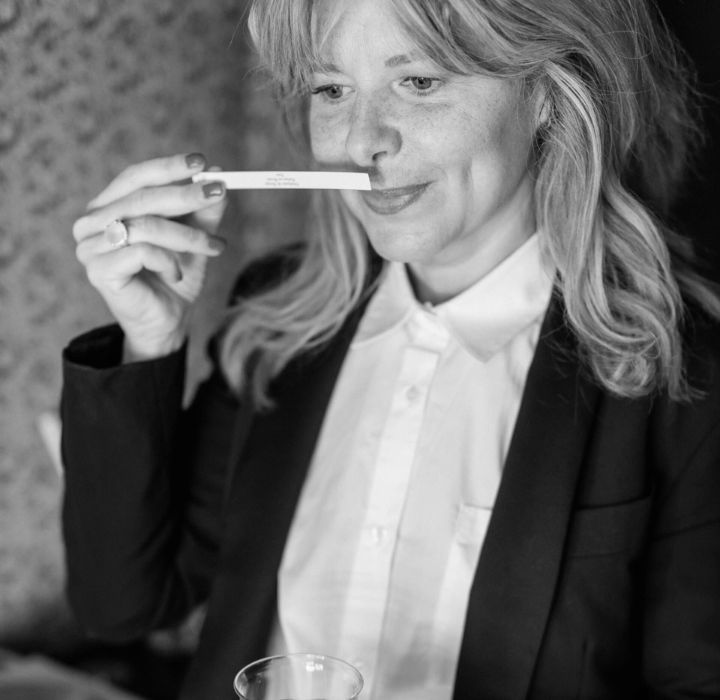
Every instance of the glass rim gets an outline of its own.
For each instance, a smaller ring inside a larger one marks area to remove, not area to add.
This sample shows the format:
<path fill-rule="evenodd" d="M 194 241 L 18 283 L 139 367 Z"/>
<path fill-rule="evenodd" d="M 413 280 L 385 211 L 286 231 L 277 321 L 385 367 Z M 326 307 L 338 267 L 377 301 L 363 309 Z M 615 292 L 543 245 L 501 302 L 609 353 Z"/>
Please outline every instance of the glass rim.
<path fill-rule="evenodd" d="M 272 655 L 257 659 L 247 664 L 238 671 L 235 676 L 233 682 L 233 688 L 241 700 L 247 700 L 245 695 L 241 693 L 238 687 L 239 678 L 251 668 L 277 660 L 286 659 L 320 659 L 331 662 L 348 668 L 355 677 L 357 688 L 346 700 L 356 700 L 362 691 L 364 684 L 364 680 L 362 675 L 358 669 L 352 664 L 340 658 L 325 654 L 310 652 L 296 652 L 294 653 Z"/>

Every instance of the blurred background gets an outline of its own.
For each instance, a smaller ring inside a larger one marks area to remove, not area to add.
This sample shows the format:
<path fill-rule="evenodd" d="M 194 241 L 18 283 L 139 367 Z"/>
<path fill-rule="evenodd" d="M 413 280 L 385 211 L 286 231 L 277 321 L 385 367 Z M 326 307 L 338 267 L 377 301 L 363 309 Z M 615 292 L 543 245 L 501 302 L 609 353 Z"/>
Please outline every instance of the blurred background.
<path fill-rule="evenodd" d="M 63 481 L 57 469 L 55 415 L 60 387 L 60 351 L 72 336 L 110 320 L 103 304 L 90 287 L 74 255 L 71 227 L 89 199 L 129 163 L 175 152 L 203 151 L 212 163 L 227 169 L 288 169 L 296 167 L 291 145 L 285 140 L 273 104 L 255 70 L 244 26 L 247 0 L 0 0 L 0 648 L 11 654 L 42 654 L 110 679 L 145 696 L 159 699 L 172 696 L 173 680 L 182 670 L 182 641 L 111 649 L 87 643 L 78 632 L 63 599 L 64 568 L 58 521 Z M 720 3 L 716 0 L 659 0 L 662 11 L 698 64 L 711 135 L 676 212 L 678 224 L 695 237 L 711 276 L 718 278 L 720 123 Z M 209 284 L 195 316 L 189 375 L 193 381 L 204 372 L 203 347 L 208 333 L 217 324 L 233 278 L 242 261 L 279 241 L 297 237 L 305 203 L 302 193 L 233 193 L 223 230 L 231 245 L 223 257 L 211 263 Z"/>
<path fill-rule="evenodd" d="M 102 301 L 90 287 L 76 258 L 70 229 L 88 201 L 129 163 L 171 153 L 199 151 L 225 169 L 292 169 L 293 151 L 285 141 L 268 93 L 255 72 L 244 26 L 247 3 L 241 0 L 0 0 L 0 648 L 50 655 L 72 663 L 84 664 L 134 685 L 124 664 L 95 646 L 87 647 L 75 626 L 63 599 L 64 571 L 58 519 L 63 480 L 56 469 L 54 416 L 60 388 L 60 351 L 72 336 L 110 320 Z M 192 379 L 204 372 L 203 349 L 206 336 L 217 323 L 235 273 L 243 260 L 282 238 L 296 237 L 304 203 L 297 193 L 233 194 L 223 229 L 231 244 L 221 259 L 211 261 L 209 283 L 195 315 L 190 367 Z M 143 664 L 142 649 L 128 649 L 135 662 Z M 161 674 L 155 667 L 144 675 Z"/>

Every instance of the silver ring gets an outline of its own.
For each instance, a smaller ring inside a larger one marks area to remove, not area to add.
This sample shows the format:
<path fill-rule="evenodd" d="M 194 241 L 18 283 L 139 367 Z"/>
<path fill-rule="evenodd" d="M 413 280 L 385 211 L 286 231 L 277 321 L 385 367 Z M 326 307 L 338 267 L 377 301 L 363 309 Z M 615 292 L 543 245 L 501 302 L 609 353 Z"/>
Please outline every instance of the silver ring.
<path fill-rule="evenodd" d="M 113 248 L 119 248 L 131 245 L 130 244 L 128 227 L 124 221 L 120 219 L 115 219 L 104 227 L 104 237 L 107 243 Z"/>

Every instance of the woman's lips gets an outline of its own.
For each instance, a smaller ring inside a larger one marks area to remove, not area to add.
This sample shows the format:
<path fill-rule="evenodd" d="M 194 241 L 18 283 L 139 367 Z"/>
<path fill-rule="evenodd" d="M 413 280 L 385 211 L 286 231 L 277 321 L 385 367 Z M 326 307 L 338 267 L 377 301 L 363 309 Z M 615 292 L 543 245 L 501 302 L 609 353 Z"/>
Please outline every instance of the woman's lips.
<path fill-rule="evenodd" d="M 419 199 L 431 183 L 424 183 L 422 184 L 414 185 L 396 188 L 378 189 L 374 189 L 370 191 L 361 192 L 361 195 L 366 205 L 374 212 L 381 215 L 389 215 L 398 213 L 408 207 Z"/>

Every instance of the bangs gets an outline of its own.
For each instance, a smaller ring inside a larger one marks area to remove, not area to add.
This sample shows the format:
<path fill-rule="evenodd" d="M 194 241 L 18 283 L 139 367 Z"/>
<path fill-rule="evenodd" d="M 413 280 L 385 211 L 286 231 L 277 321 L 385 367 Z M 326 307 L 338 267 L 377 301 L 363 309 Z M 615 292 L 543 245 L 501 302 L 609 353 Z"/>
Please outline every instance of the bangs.
<path fill-rule="evenodd" d="M 424 54 L 448 71 L 466 75 L 480 74 L 498 77 L 515 78 L 525 77 L 537 67 L 537 62 L 530 57 L 527 45 L 519 46 L 502 29 L 502 22 L 499 14 L 491 9 L 492 3 L 475 0 L 391 0 L 397 19 L 407 34 Z"/>
<path fill-rule="evenodd" d="M 528 68 L 517 49 L 493 27 L 484 3 L 465 0 L 385 0 L 390 3 L 400 25 L 422 54 L 447 71 L 460 74 L 486 74 L 501 77 L 519 77 L 527 74 Z M 263 63 L 283 98 L 297 97 L 308 93 L 311 73 L 322 69 L 325 63 L 323 55 L 349 0 L 261 0 L 254 3 L 249 16 L 250 33 Z"/>
<path fill-rule="evenodd" d="M 460 74 L 497 74 L 498 68 L 492 59 L 493 51 L 481 50 L 484 44 L 476 32 L 461 31 L 461 25 L 457 20 L 457 16 L 449 3 L 420 0 L 391 0 L 396 18 L 409 38 L 415 43 L 419 51 L 447 71 Z"/>
<path fill-rule="evenodd" d="M 282 98 L 293 98 L 305 95 L 310 87 L 310 75 L 321 70 L 326 63 L 323 54 L 344 11 L 345 2 L 341 0 L 330 2 L 318 2 L 314 0 L 260 0 L 253 3 L 248 20 L 250 35 L 264 67 L 277 87 Z"/>
<path fill-rule="evenodd" d="M 248 27 L 251 39 L 259 56 L 261 64 L 277 87 L 280 97 L 287 98 L 298 96 L 304 93 L 308 84 L 308 76 L 318 64 L 319 57 L 316 48 L 316 37 L 318 33 L 316 14 L 313 1 L 293 0 L 260 0 L 253 2 L 248 19 Z"/>

